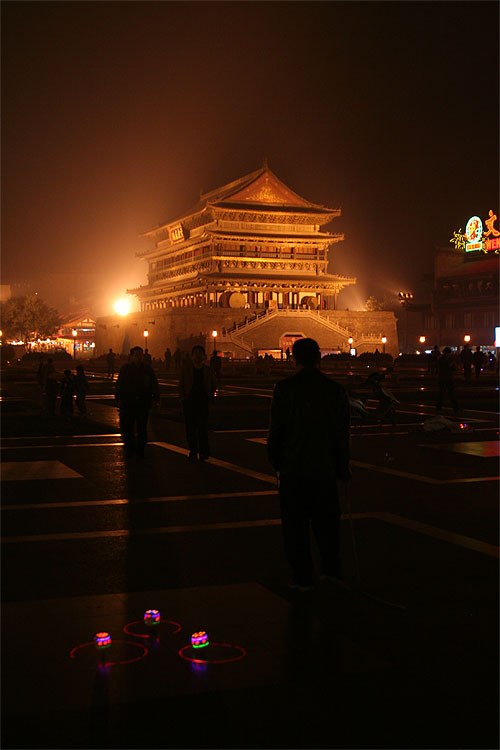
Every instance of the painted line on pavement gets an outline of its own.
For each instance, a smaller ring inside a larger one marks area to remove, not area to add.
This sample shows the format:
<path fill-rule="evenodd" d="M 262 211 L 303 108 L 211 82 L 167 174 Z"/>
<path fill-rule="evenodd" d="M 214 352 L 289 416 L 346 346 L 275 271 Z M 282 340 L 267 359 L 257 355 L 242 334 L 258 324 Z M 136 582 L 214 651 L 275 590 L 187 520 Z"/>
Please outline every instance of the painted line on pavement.
<path fill-rule="evenodd" d="M 58 440 L 84 438 L 112 437 L 120 437 L 120 433 L 110 433 L 108 434 L 88 434 L 84 435 L 44 436 L 30 436 L 8 437 L 2 437 L 1 442 L 7 441 L 22 440 Z"/>
<path fill-rule="evenodd" d="M 404 517 L 387 512 L 379 512 L 375 514 L 379 519 L 398 526 L 459 546 L 496 558 L 498 558 L 500 551 L 499 547 L 476 539 Z"/>
<path fill-rule="evenodd" d="M 83 507 L 96 506 L 128 505 L 132 507 L 142 504 L 155 503 L 178 502 L 195 500 L 228 499 L 277 495 L 277 490 L 262 490 L 259 491 L 216 493 L 170 496 L 148 498 L 132 499 L 123 498 L 117 499 L 93 501 L 76 501 L 6 505 L 2 506 L 0 510 L 22 510 Z"/>
<path fill-rule="evenodd" d="M 276 478 L 274 475 L 258 472 L 229 462 L 214 458 L 210 458 L 203 462 L 213 465 L 247 476 L 272 484 L 276 484 Z M 155 445 L 186 456 L 189 455 L 189 451 L 186 449 L 176 445 L 164 442 L 152 442 L 151 445 Z"/>
<path fill-rule="evenodd" d="M 279 526 L 281 522 L 280 518 L 258 520 L 161 527 L 157 528 L 128 530 L 123 529 L 104 531 L 63 533 L 10 537 L 1 538 L 2 543 L 24 543 L 54 541 L 66 541 L 88 539 L 126 537 L 145 535 L 156 535 L 176 533 L 185 533 Z M 428 536 L 473 551 L 498 559 L 500 550 L 497 546 L 453 532 L 387 512 L 367 512 L 365 513 L 342 514 L 341 519 L 363 520 L 368 519 L 378 520 Z"/>
<path fill-rule="evenodd" d="M 496 476 L 480 477 L 472 477 L 453 479 L 438 479 L 390 468 L 362 462 L 355 460 L 351 460 L 351 466 L 357 466 L 357 467 L 388 474 L 425 483 L 439 485 L 482 482 L 493 481 L 498 481 L 500 477 Z"/>
<path fill-rule="evenodd" d="M 32 449 L 32 450 L 39 449 L 39 450 L 57 448 L 57 449 L 70 448 L 95 447 L 124 446 L 123 442 L 101 442 L 97 443 L 86 443 L 64 444 L 23 445 L 21 446 L 1 446 L 1 451 L 6 451 Z"/>

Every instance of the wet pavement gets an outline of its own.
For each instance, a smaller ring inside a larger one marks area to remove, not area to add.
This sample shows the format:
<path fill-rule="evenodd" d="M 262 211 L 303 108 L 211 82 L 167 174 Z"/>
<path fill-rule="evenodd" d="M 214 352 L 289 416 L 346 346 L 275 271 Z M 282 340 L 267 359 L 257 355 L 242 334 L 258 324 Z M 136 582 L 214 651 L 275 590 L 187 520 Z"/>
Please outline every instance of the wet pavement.
<path fill-rule="evenodd" d="M 125 461 L 110 382 L 97 373 L 92 380 L 87 419 L 43 415 L 32 372 L 10 370 L 2 375 L 3 746 L 15 748 L 109 747 L 248 748 L 492 748 L 498 746 L 498 394 L 494 377 L 458 390 L 462 411 L 457 432 L 425 432 L 422 422 L 434 414 L 435 385 L 427 377 L 400 379 L 391 388 L 400 401 L 396 426 L 372 422 L 352 427 L 352 505 L 343 508 L 342 553 L 347 592 L 317 580 L 311 595 L 288 591 L 275 481 L 266 458 L 265 440 L 273 378 L 225 378 L 211 411 L 211 460 L 203 463 L 189 463 L 174 377 L 161 377 L 162 407 L 152 414 L 145 460 Z M 187 661 L 191 633 L 206 629 L 211 641 L 203 660 Z M 96 631 L 108 631 L 114 640 L 102 662 L 91 641 Z M 140 624 L 145 609 L 160 609 L 162 622 L 150 637 Z M 129 635 L 123 628 L 138 622 L 139 634 Z"/>

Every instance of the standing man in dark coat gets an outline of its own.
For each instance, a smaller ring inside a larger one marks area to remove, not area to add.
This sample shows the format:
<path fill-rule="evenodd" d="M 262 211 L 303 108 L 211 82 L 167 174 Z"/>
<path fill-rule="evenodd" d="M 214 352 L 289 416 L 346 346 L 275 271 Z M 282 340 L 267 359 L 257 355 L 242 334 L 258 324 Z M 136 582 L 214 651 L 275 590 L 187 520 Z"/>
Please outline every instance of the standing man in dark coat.
<path fill-rule="evenodd" d="M 159 404 L 160 400 L 158 382 L 156 376 L 152 368 L 143 363 L 143 349 L 137 345 L 131 349 L 129 361 L 121 367 L 115 386 L 115 398 L 119 406 L 120 426 L 121 433 L 124 441 L 126 454 L 129 458 L 135 452 L 140 457 L 144 457 L 144 452 L 147 441 L 147 423 L 150 409 L 153 401 Z"/>
<path fill-rule="evenodd" d="M 179 393 L 183 405 L 190 460 L 196 460 L 198 456 L 202 462 L 209 457 L 208 422 L 208 414 L 209 402 L 213 397 L 216 387 L 215 376 L 212 369 L 206 362 L 206 354 L 203 346 L 197 345 L 192 348 L 191 358 L 186 360 L 183 366 L 179 383 Z"/>
<path fill-rule="evenodd" d="M 271 421 L 268 440 L 268 457 L 278 475 L 280 505 L 285 551 L 292 573 L 291 588 L 303 591 L 311 589 L 313 570 L 309 540 L 309 527 L 311 523 L 319 550 L 322 566 L 322 577 L 332 582 L 340 583 L 340 515 L 339 492 L 346 493 L 346 484 L 350 478 L 349 461 L 349 444 L 350 414 L 347 394 L 341 386 L 321 373 L 319 369 L 321 354 L 317 341 L 303 337 L 295 342 L 292 352 L 298 369 L 297 373 L 281 381 L 275 386 L 271 410 Z"/>

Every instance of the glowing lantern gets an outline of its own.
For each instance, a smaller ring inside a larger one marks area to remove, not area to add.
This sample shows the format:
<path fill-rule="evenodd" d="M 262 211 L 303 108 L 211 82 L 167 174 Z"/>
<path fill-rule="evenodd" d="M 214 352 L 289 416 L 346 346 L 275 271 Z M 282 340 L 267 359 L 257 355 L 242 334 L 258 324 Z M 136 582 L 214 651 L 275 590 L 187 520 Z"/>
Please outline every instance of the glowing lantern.
<path fill-rule="evenodd" d="M 426 337 L 424 336 L 420 336 L 419 340 L 422 344 L 426 342 Z"/>
<path fill-rule="evenodd" d="M 464 341 L 465 343 L 469 343 L 471 339 L 471 336 L 467 334 L 468 335 L 464 335 Z"/>
<path fill-rule="evenodd" d="M 200 632 L 193 633 L 191 637 L 191 646 L 194 648 L 201 648 L 209 645 L 208 636 L 205 631 L 198 631 Z"/>
<path fill-rule="evenodd" d="M 105 632 L 98 632 L 94 637 L 95 648 L 99 650 L 109 648 L 111 645 L 111 637 L 109 633 Z"/>
<path fill-rule="evenodd" d="M 144 624 L 149 627 L 155 626 L 159 624 L 161 619 L 160 611 L 153 609 L 150 610 L 147 610 L 144 614 Z"/>

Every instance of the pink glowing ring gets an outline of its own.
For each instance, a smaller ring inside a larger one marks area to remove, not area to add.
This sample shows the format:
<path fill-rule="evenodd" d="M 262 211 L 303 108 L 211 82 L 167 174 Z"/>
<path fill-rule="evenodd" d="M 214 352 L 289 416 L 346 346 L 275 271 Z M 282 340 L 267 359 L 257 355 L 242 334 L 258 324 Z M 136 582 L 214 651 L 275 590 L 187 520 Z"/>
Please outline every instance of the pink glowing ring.
<path fill-rule="evenodd" d="M 219 664 L 235 662 L 241 660 L 247 653 L 245 649 L 239 646 L 225 643 L 212 643 L 211 645 L 215 647 L 222 647 L 235 649 L 240 652 L 237 656 L 226 659 L 202 659 L 190 657 L 185 655 L 184 652 L 193 648 L 190 644 L 180 649 L 178 655 L 185 660 L 197 664 Z"/>
<path fill-rule="evenodd" d="M 141 633 L 128 629 L 133 626 L 140 625 L 146 625 L 145 621 L 134 621 L 126 624 L 123 628 L 123 632 L 131 636 L 145 639 L 149 639 L 152 635 L 149 633 Z M 160 619 L 160 624 L 170 624 L 176 627 L 169 635 L 175 635 L 181 631 L 181 626 L 178 622 L 164 619 Z"/>
<path fill-rule="evenodd" d="M 98 632 L 94 637 L 94 643 L 95 647 L 99 650 L 101 649 L 105 649 L 110 647 L 112 642 L 110 634 L 106 632 Z"/>
<path fill-rule="evenodd" d="M 138 656 L 131 659 L 122 660 L 115 662 L 106 662 L 100 666 L 108 667 L 129 664 L 139 661 L 145 657 L 149 652 L 148 648 L 141 644 L 133 641 L 119 640 L 114 640 L 112 644 L 124 643 L 140 649 L 142 653 Z M 93 641 L 91 642 L 83 643 L 73 648 L 70 652 L 70 658 L 75 659 L 76 652 L 86 647 L 95 645 Z"/>
<path fill-rule="evenodd" d="M 202 648 L 209 645 L 208 635 L 207 635 L 206 631 L 200 631 L 192 634 L 191 639 L 191 646 L 194 648 Z"/>
<path fill-rule="evenodd" d="M 161 620 L 161 616 L 159 611 L 154 609 L 150 609 L 152 610 L 147 610 L 144 614 L 144 624 L 149 627 L 158 625 Z"/>

